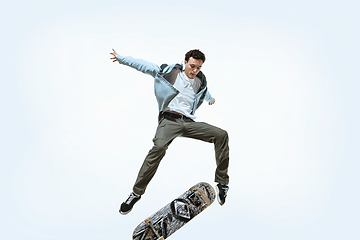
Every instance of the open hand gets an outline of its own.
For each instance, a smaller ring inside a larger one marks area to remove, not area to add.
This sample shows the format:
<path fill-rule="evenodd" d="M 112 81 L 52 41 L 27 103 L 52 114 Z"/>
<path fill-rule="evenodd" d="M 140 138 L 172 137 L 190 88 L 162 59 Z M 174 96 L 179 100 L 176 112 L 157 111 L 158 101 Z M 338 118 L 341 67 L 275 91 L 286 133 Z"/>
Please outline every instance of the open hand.
<path fill-rule="evenodd" d="M 113 52 L 109 53 L 115 57 L 113 57 L 109 59 L 113 60 L 113 62 L 116 62 L 117 61 L 116 56 L 119 54 L 113 49 L 112 48 Z"/>

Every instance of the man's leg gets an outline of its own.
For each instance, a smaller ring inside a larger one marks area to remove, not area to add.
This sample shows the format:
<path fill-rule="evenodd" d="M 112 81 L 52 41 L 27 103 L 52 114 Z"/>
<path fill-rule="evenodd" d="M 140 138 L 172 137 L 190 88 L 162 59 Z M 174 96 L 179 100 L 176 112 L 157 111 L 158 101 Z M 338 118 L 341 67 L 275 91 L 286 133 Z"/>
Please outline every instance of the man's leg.
<path fill-rule="evenodd" d="M 138 174 L 138 176 L 134 185 L 133 190 L 136 194 L 140 195 L 144 194 L 147 186 L 155 174 L 160 163 L 160 162 L 165 155 L 167 149 L 170 144 L 175 138 L 181 134 L 182 125 L 174 121 L 169 120 L 164 118 L 159 124 L 154 138 L 153 140 L 154 144 L 153 148 L 149 152 L 145 159 L 141 168 Z"/>
<path fill-rule="evenodd" d="M 182 136 L 200 140 L 211 143 L 214 143 L 215 153 L 216 162 L 217 166 L 215 174 L 215 182 L 219 183 L 223 185 L 228 185 L 229 181 L 228 171 L 229 159 L 229 148 L 228 144 L 229 140 L 228 135 L 226 131 L 222 129 L 203 122 L 189 122 L 184 125 L 185 127 Z"/>
<path fill-rule="evenodd" d="M 229 157 L 229 148 L 228 144 L 229 140 L 228 135 L 226 131 L 219 128 L 206 123 L 200 122 L 190 122 L 185 124 L 185 128 L 182 136 L 200 140 L 211 143 L 214 143 L 215 150 L 215 154 L 217 166 L 215 174 L 215 180 L 218 184 L 216 186 L 217 193 L 217 198 L 220 205 L 224 204 L 227 196 L 229 179 L 228 173 Z"/>
<path fill-rule="evenodd" d="M 135 203 L 140 200 L 142 194 L 144 194 L 146 188 L 149 183 L 155 174 L 160 162 L 165 155 L 165 153 L 168 147 L 175 137 L 176 138 L 181 132 L 182 126 L 174 121 L 170 121 L 164 118 L 159 123 L 155 136 L 153 140 L 154 144 L 153 148 L 151 149 L 146 157 L 140 170 L 137 178 L 133 188 L 133 192 L 132 192 L 127 200 L 121 204 L 119 212 L 124 215 L 128 214 L 132 209 Z"/>

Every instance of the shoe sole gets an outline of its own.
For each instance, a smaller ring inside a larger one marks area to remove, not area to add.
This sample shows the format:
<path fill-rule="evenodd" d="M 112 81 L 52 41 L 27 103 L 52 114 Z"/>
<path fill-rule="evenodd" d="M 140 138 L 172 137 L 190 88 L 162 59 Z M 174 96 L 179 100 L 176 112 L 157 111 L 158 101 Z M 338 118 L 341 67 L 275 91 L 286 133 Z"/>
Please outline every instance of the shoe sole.
<path fill-rule="evenodd" d="M 131 212 L 132 209 L 130 209 L 130 210 L 126 212 L 122 212 L 120 209 L 119 212 L 121 215 L 126 215 Z"/>

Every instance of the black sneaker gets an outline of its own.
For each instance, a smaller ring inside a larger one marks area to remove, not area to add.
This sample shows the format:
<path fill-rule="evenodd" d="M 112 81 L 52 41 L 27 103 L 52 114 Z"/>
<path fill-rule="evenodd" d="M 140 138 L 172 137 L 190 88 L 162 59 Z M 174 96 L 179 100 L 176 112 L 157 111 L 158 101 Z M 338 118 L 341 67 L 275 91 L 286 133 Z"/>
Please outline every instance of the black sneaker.
<path fill-rule="evenodd" d="M 120 214 L 125 215 L 129 213 L 132 209 L 134 204 L 141 199 L 141 195 L 137 195 L 136 193 L 132 192 L 126 201 L 122 203 L 120 208 L 119 211 Z"/>
<path fill-rule="evenodd" d="M 220 205 L 223 205 L 225 202 L 226 196 L 227 198 L 227 194 L 229 187 L 227 185 L 223 185 L 219 183 L 216 186 L 216 190 L 218 194 L 217 197 L 217 199 Z"/>

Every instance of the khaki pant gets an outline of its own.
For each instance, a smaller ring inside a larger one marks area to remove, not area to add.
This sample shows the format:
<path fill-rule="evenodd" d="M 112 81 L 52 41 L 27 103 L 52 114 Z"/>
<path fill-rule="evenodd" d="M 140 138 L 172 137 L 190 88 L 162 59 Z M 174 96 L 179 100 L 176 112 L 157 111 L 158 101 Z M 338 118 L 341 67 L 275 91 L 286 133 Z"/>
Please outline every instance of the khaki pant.
<path fill-rule="evenodd" d="M 211 143 L 214 143 L 217 168 L 215 174 L 215 182 L 227 185 L 229 181 L 228 171 L 229 157 L 228 135 L 226 131 L 219 128 L 203 122 L 194 122 L 193 120 L 185 118 L 184 119 L 180 118 L 176 119 L 170 116 L 166 116 L 160 120 L 153 140 L 154 144 L 153 148 L 149 152 L 144 161 L 132 190 L 137 194 L 143 195 L 146 188 L 156 172 L 160 162 L 165 155 L 167 148 L 174 139 L 179 136 L 191 138 L 200 140 Z M 187 153 L 187 155 L 193 155 L 192 151 Z"/>

